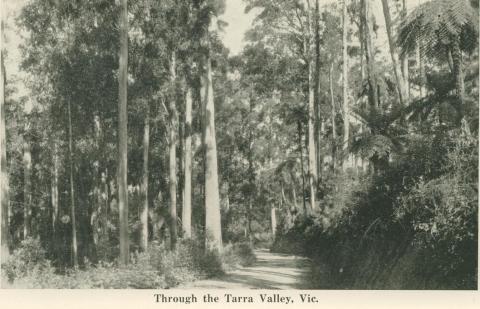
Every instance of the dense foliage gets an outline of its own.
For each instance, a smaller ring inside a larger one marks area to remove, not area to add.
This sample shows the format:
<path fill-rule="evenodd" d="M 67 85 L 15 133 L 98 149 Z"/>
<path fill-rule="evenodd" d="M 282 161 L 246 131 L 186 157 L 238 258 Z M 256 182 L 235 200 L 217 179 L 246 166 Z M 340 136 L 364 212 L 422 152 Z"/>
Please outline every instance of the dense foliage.
<path fill-rule="evenodd" d="M 314 258 L 317 264 L 315 268 L 316 284 L 321 288 L 363 288 L 454 289 L 476 289 L 478 214 L 478 191 L 477 187 L 478 147 L 476 140 L 471 138 L 454 139 L 441 129 L 433 133 L 435 138 L 418 137 L 410 141 L 408 150 L 380 176 L 362 177 L 347 195 L 346 204 L 341 212 L 333 213 L 327 221 L 312 217 L 299 217 L 291 229 L 281 230 L 273 248 L 285 252 L 301 252 Z"/>
<path fill-rule="evenodd" d="M 11 288 L 58 288 L 62 289 L 87 288 L 111 288 L 116 289 L 139 288 L 143 289 L 170 288 L 199 279 L 222 275 L 225 270 L 231 270 L 241 266 L 251 265 L 255 260 L 255 256 L 250 245 L 246 243 L 229 244 L 221 255 L 214 251 L 205 251 L 199 240 L 186 240 L 179 243 L 175 250 L 171 251 L 163 244 L 153 243 L 146 252 L 138 253 L 132 256 L 132 263 L 127 267 L 120 267 L 114 262 L 103 262 L 93 265 L 87 260 L 83 269 L 79 270 L 70 269 L 63 273 L 59 273 L 48 259 L 44 250 L 38 240 L 28 238 L 22 242 L 19 248 L 12 253 L 12 258 L 3 265 L 5 278 L 4 287 Z"/>

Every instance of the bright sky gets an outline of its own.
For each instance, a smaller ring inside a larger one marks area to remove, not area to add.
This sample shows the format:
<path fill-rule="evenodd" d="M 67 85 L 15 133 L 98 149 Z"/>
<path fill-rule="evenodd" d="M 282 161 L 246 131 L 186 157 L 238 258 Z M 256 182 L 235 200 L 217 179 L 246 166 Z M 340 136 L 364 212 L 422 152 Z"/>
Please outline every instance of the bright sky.
<path fill-rule="evenodd" d="M 243 42 L 244 35 L 251 25 L 255 16 L 254 12 L 249 12 L 249 14 L 245 14 L 245 4 L 243 0 L 226 0 L 226 9 L 225 14 L 220 17 L 220 18 L 228 23 L 224 33 L 222 35 L 225 46 L 230 49 L 231 54 L 238 54 L 244 46 L 244 40 Z"/>
<path fill-rule="evenodd" d="M 226 9 L 225 14 L 221 16 L 221 19 L 227 22 L 228 26 L 225 28 L 225 32 L 221 34 L 224 43 L 230 51 L 232 55 L 238 54 L 245 44 L 244 40 L 244 36 L 246 32 L 251 26 L 255 17 L 255 13 L 251 12 L 245 15 L 245 4 L 243 0 L 226 0 Z M 19 38 L 14 29 L 7 29 L 7 48 L 9 51 L 9 60 L 7 64 L 7 69 L 10 68 L 10 72 L 17 70 L 19 60 L 18 45 L 20 42 Z M 371 1 L 374 13 L 377 17 L 377 22 L 380 26 L 379 37 L 377 43 L 381 48 L 386 48 L 387 46 L 381 2 L 379 1 Z M 2 0 L 10 18 L 14 17 L 20 10 L 28 0 Z M 419 4 L 428 0 L 406 0 L 407 6 L 410 10 Z M 321 6 L 335 2 L 340 0 L 320 0 Z"/>
<path fill-rule="evenodd" d="M 220 17 L 223 20 L 230 24 L 226 27 L 224 35 L 222 34 L 224 43 L 230 50 L 231 54 L 239 54 L 245 43 L 243 39 L 246 32 L 250 27 L 256 14 L 250 11 L 249 14 L 245 14 L 245 4 L 243 0 L 226 0 L 226 9 L 225 14 Z M 386 37 L 382 7 L 381 1 L 371 1 L 373 12 L 376 17 L 377 22 L 380 27 L 379 35 L 377 43 L 380 47 L 388 47 Z M 406 0 L 408 12 L 419 4 L 428 1 L 426 0 Z M 320 0 L 320 5 L 322 6 L 341 1 L 337 0 Z"/>

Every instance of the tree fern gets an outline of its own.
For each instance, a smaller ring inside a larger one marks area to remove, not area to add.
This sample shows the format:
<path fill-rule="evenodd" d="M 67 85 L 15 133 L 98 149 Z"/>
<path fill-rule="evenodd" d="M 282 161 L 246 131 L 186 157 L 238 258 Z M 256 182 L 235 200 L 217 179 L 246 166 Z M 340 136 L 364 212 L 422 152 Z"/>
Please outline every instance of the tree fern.
<path fill-rule="evenodd" d="M 413 52 L 419 42 L 422 42 L 422 55 L 430 57 L 442 58 L 446 55 L 443 51 L 454 43 L 455 40 L 460 39 L 460 45 L 463 51 L 470 52 L 476 47 L 478 40 L 478 10 L 475 10 L 469 2 L 465 0 L 434 0 L 425 3 L 417 7 L 407 18 L 406 22 L 400 27 L 397 40 L 397 44 L 401 47 L 402 54 Z"/>

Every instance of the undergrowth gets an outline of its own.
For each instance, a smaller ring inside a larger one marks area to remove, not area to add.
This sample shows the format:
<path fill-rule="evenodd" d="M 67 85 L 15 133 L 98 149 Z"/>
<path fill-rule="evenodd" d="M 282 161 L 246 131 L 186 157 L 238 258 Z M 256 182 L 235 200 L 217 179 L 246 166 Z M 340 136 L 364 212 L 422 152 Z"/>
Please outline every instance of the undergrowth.
<path fill-rule="evenodd" d="M 130 263 L 126 266 L 120 266 L 115 262 L 109 263 L 101 262 L 95 265 L 86 261 L 82 269 L 71 269 L 63 273 L 59 272 L 46 257 L 46 253 L 37 239 L 28 238 L 24 240 L 19 248 L 14 251 L 10 259 L 2 265 L 3 284 L 7 283 L 6 287 L 17 288 L 85 289 L 100 288 L 111 289 L 125 289 L 129 288 L 140 289 L 169 288 L 188 282 L 221 275 L 225 270 L 229 270 L 240 265 L 244 266 L 252 263 L 255 258 L 251 247 L 243 243 L 235 244 L 226 246 L 221 255 L 216 251 L 209 251 L 204 249 L 200 242 L 193 240 L 184 240 L 178 243 L 174 250 L 167 249 L 164 244 L 152 243 L 146 252 L 132 254 Z"/>
<path fill-rule="evenodd" d="M 292 228 L 278 230 L 276 240 L 272 247 L 273 251 L 303 254 L 311 257 L 314 261 L 311 272 L 313 284 L 318 288 L 393 289 L 477 289 L 478 181 L 478 150 L 476 141 L 472 138 L 452 138 L 448 133 L 439 132 L 435 135 L 411 140 L 408 149 L 384 170 L 376 174 L 363 176 L 354 187 L 343 193 L 341 210 L 325 208 L 323 213 L 312 216 L 298 216 Z M 341 181 L 335 185 L 341 187 Z"/>

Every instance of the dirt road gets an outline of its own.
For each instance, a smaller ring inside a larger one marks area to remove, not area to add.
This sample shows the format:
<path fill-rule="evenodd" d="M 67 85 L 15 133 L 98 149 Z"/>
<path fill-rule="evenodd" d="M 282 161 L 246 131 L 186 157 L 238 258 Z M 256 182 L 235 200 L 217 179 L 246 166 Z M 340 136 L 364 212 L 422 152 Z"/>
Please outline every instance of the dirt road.
<path fill-rule="evenodd" d="M 257 257 L 257 261 L 251 266 L 238 269 L 227 273 L 223 277 L 197 281 L 189 283 L 178 288 L 187 289 L 308 289 L 308 282 L 307 278 L 309 270 L 309 260 L 306 258 L 284 254 L 272 253 L 265 249 L 259 249 L 254 251 Z"/>

